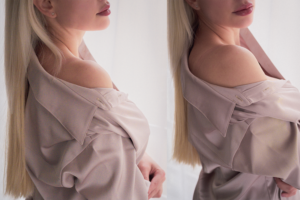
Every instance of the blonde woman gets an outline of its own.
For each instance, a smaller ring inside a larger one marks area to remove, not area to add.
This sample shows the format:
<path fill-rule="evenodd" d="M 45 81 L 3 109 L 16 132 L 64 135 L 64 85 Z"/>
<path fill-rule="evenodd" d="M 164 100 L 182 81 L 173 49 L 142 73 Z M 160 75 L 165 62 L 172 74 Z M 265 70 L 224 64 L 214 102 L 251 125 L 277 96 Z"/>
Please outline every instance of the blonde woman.
<path fill-rule="evenodd" d="M 105 0 L 91 0 L 87 1 L 75 0 L 6 0 L 5 43 L 5 72 L 8 102 L 8 117 L 7 128 L 8 134 L 6 164 L 6 183 L 5 194 L 11 195 L 16 198 L 21 197 L 32 200 L 51 200 L 55 199 L 78 200 L 92 199 L 111 200 L 144 200 L 154 197 L 160 197 L 162 193 L 162 184 L 165 179 L 165 173 L 145 152 L 150 132 L 147 119 L 134 103 L 127 98 L 127 94 L 118 90 L 111 80 L 107 72 L 97 64 L 84 42 L 83 37 L 86 31 L 103 30 L 109 25 L 110 3 Z"/>
<path fill-rule="evenodd" d="M 168 0 L 168 31 L 171 68 L 173 74 L 175 90 L 175 143 L 173 156 L 177 161 L 192 165 L 201 165 L 202 169 L 193 196 L 193 200 L 214 200 L 218 199 L 235 200 L 273 200 L 286 199 L 293 200 L 300 199 L 299 191 L 300 185 L 299 135 L 300 123 L 300 95 L 299 90 L 283 77 L 265 53 L 247 27 L 252 23 L 255 7 L 255 0 Z"/>

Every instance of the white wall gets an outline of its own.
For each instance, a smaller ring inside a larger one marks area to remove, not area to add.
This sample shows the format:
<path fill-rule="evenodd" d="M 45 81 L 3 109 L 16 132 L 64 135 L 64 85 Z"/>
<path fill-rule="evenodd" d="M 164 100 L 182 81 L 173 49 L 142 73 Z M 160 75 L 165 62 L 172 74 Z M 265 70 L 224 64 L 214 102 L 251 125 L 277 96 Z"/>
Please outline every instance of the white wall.
<path fill-rule="evenodd" d="M 5 200 L 12 200 L 13 198 L 6 196 L 3 195 L 3 190 L 4 184 L 2 180 L 3 180 L 4 174 L 4 156 L 5 142 L 4 144 L 5 136 L 5 125 L 6 119 L 7 105 L 6 92 L 4 78 L 4 51 L 4 0 L 1 0 L 0 3 L 0 67 L 0 118 L 0 199 Z"/>

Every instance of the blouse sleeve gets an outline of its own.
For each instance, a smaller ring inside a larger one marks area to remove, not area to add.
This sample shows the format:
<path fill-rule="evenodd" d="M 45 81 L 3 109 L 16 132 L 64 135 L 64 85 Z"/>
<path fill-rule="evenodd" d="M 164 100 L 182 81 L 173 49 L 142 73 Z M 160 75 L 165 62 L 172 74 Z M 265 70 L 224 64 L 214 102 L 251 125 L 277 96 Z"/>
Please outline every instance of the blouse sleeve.
<path fill-rule="evenodd" d="M 146 182 L 136 164 L 136 153 L 133 145 L 129 138 L 123 137 L 117 134 L 111 133 L 106 134 L 98 134 L 90 144 L 73 160 L 62 170 L 62 186 L 70 188 L 75 186 L 76 191 L 89 200 L 112 200 L 110 199 L 119 200 L 129 199 L 132 200 L 146 200 L 148 199 Z"/>
<path fill-rule="evenodd" d="M 261 117 L 255 119 L 251 124 L 246 133 L 233 159 L 232 166 L 232 170 L 242 172 L 281 178 L 285 182 L 300 190 L 300 173 L 299 156 L 300 152 L 299 145 L 299 124 L 293 123 L 291 122 L 269 117 Z"/>
<path fill-rule="evenodd" d="M 236 151 L 232 161 L 232 170 L 238 171 L 242 172 L 281 178 L 285 182 L 300 190 L 300 162 L 299 158 L 300 154 L 299 142 L 299 135 L 300 125 L 299 121 L 300 117 L 300 94 L 298 89 L 293 87 L 289 82 L 283 87 L 278 89 L 259 100 L 254 102 L 250 105 L 246 106 L 240 106 L 236 107 L 233 113 L 231 121 L 234 125 L 240 122 L 246 122 L 250 124 L 243 138 Z M 253 95 L 262 96 L 260 92 L 250 94 Z"/>

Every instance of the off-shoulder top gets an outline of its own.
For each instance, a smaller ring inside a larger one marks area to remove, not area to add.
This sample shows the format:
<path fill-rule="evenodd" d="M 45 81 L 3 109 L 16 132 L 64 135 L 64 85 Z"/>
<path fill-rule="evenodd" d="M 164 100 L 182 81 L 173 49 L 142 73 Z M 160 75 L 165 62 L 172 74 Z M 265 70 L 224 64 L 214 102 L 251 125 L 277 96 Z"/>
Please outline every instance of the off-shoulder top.
<path fill-rule="evenodd" d="M 146 149 L 150 131 L 147 119 L 134 103 L 128 99 L 128 94 L 118 90 L 117 87 L 111 88 L 88 88 L 77 85 L 52 76 L 42 66 L 33 50 L 27 72 L 29 87 L 25 110 L 25 142 L 26 168 L 35 186 L 34 194 L 26 199 L 40 200 L 148 200 L 148 193 L 149 181 L 145 180 L 137 165 L 140 161 Z M 86 60 L 95 60 L 82 40 L 79 50 L 80 56 Z"/>
<path fill-rule="evenodd" d="M 254 54 L 263 70 L 266 74 L 277 79 L 261 81 L 229 88 L 209 83 L 193 75 L 189 69 L 188 64 L 189 49 L 186 45 L 185 53 L 181 60 L 181 83 L 184 97 L 187 102 L 188 134 L 190 143 L 196 148 L 202 163 L 202 169 L 194 193 L 193 200 L 273 200 L 286 199 L 293 200 L 300 199 L 299 193 L 289 198 L 280 197 L 281 190 L 276 185 L 273 177 L 277 177 L 296 188 L 300 190 L 300 135 L 300 94 L 298 88 L 292 85 L 290 81 L 285 79 L 270 60 L 248 28 L 243 28 L 240 32 L 241 45 Z"/>

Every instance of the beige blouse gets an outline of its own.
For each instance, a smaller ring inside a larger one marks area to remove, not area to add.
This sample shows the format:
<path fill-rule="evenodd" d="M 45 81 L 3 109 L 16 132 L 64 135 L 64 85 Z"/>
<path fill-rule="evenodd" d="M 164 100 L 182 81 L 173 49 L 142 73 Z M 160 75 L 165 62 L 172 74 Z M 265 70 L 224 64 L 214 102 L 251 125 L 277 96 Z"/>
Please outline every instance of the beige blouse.
<path fill-rule="evenodd" d="M 120 91 L 116 87 L 112 88 L 86 88 L 54 77 L 44 70 L 33 50 L 27 73 L 30 86 L 26 103 L 25 120 L 26 168 L 35 186 L 34 194 L 27 200 L 139 200 L 148 200 L 148 193 L 149 181 L 145 180 L 137 165 L 140 161 L 146 149 L 150 131 L 147 119 L 134 103 L 128 99 L 128 94 Z M 95 60 L 82 40 L 79 50 L 80 56 L 85 60 Z"/>
<path fill-rule="evenodd" d="M 185 54 L 182 58 L 181 73 L 181 80 L 184 97 L 187 101 L 188 128 L 189 140 L 197 150 L 203 165 L 194 193 L 193 200 L 293 200 L 300 199 L 299 193 L 289 198 L 281 197 L 281 191 L 276 184 L 273 177 L 277 177 L 296 188 L 300 190 L 300 139 L 299 135 L 300 125 L 300 91 L 292 85 L 290 81 L 285 79 L 269 59 L 248 28 L 243 28 L 240 32 L 241 45 L 250 50 L 255 56 L 266 74 L 277 79 L 262 81 L 230 88 L 214 85 L 198 78 L 191 73 L 188 66 L 189 47 L 185 49 Z"/>

